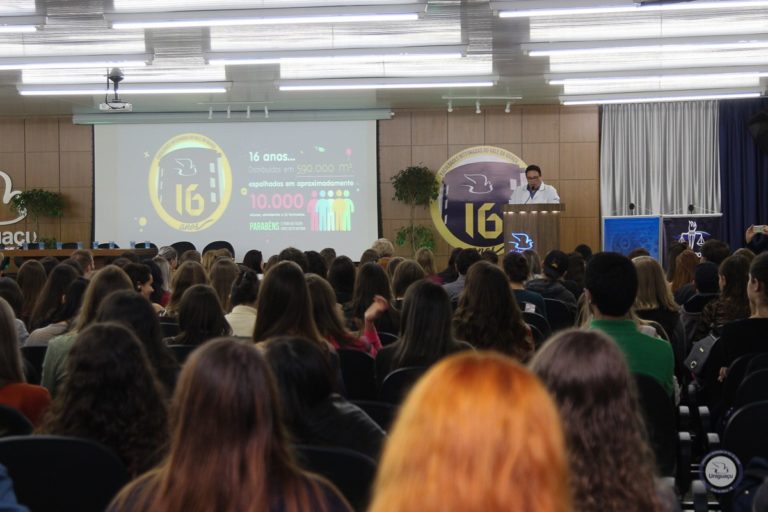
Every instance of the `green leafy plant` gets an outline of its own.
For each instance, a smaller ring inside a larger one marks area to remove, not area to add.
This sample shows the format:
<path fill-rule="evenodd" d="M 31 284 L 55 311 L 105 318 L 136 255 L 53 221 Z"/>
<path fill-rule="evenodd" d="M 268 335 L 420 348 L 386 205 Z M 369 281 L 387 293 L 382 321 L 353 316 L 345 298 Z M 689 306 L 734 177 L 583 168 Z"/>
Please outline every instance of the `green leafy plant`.
<path fill-rule="evenodd" d="M 56 240 L 52 239 L 42 238 L 40 232 L 40 217 L 62 217 L 64 212 L 64 197 L 59 193 L 53 192 L 41 189 L 31 189 L 19 193 L 11 198 L 10 203 L 11 208 L 16 212 L 20 214 L 26 213 L 27 217 L 35 223 L 35 230 L 40 241 L 48 246 L 52 244 L 55 245 Z"/>
<path fill-rule="evenodd" d="M 398 230 L 395 241 L 399 247 L 409 243 L 413 252 L 422 247 L 426 247 L 434 250 L 435 243 L 434 232 L 428 227 L 415 224 L 415 211 L 417 206 L 428 206 L 430 202 L 438 197 L 439 185 L 433 172 L 425 166 L 410 166 L 399 171 L 391 180 L 395 192 L 394 199 L 409 206 L 409 223 Z"/>

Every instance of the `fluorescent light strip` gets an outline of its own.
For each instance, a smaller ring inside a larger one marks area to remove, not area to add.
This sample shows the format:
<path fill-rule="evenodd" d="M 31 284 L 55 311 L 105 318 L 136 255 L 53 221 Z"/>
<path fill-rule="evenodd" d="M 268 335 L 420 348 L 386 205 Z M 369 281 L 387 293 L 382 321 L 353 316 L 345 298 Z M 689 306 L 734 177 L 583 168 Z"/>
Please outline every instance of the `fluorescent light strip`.
<path fill-rule="evenodd" d="M 549 85 L 593 85 L 610 84 L 633 83 L 640 81 L 685 80 L 703 80 L 720 78 L 745 79 L 757 79 L 768 76 L 768 71 L 762 72 L 736 73 L 730 73 L 726 72 L 722 73 L 692 74 L 677 75 L 633 76 L 568 78 L 564 79 L 555 79 L 547 81 Z"/>
<path fill-rule="evenodd" d="M 39 29 L 34 25 L 0 25 L 0 33 L 6 34 L 11 33 L 26 33 L 35 32 Z"/>
<path fill-rule="evenodd" d="M 45 17 L 41 16 L 24 16 L 18 15 L 16 16 L 0 16 L 0 33 L 26 33 L 38 31 L 38 27 L 45 24 Z"/>
<path fill-rule="evenodd" d="M 116 29 L 137 29 L 201 27 L 296 24 L 317 23 L 354 23 L 396 21 L 414 21 L 419 19 L 419 13 L 424 11 L 424 5 L 411 3 L 403 5 L 324 7 L 305 8 L 301 9 L 291 8 L 250 9 L 207 11 L 183 11 L 162 13 L 108 13 L 103 16 Z"/>
<path fill-rule="evenodd" d="M 768 41 L 746 41 L 739 43 L 712 43 L 690 44 L 654 44 L 622 47 L 618 46 L 611 47 L 605 46 L 590 48 L 576 48 L 566 49 L 566 48 L 543 50 L 529 50 L 528 55 L 532 57 L 556 56 L 596 55 L 608 53 L 645 53 L 655 51 L 668 53 L 686 51 L 713 50 L 744 50 L 768 48 Z"/>
<path fill-rule="evenodd" d="M 326 91 L 337 90 L 341 91 L 352 90 L 401 89 L 451 88 L 466 87 L 490 87 L 494 85 L 497 77 L 444 77 L 429 79 L 364 79 L 360 80 L 336 79 L 320 81 L 316 80 L 305 80 L 283 81 L 279 83 L 279 90 L 284 91 Z"/>
<path fill-rule="evenodd" d="M 760 91 L 752 92 L 712 93 L 701 93 L 685 95 L 660 95 L 613 98 L 608 96 L 599 98 L 581 99 L 567 99 L 565 96 L 560 98 L 562 104 L 567 106 L 572 105 L 614 104 L 646 103 L 659 102 L 692 101 L 722 99 L 732 99 L 755 98 L 762 96 Z"/>
<path fill-rule="evenodd" d="M 151 58 L 151 54 L 128 54 L 126 55 L 106 55 L 84 56 L 69 56 L 23 57 L 0 58 L 0 70 L 35 69 L 61 69 L 106 67 L 119 66 L 123 67 L 138 66 L 145 66 Z"/>
<path fill-rule="evenodd" d="M 164 94 L 191 94 L 226 93 L 228 84 L 153 84 L 136 85 L 121 85 L 119 89 L 120 94 L 131 95 Z M 88 85 L 75 85 L 71 86 L 61 85 L 51 85 L 47 86 L 21 86 L 17 87 L 19 94 L 23 96 L 60 96 L 83 95 L 96 95 L 113 94 L 102 86 Z"/>
<path fill-rule="evenodd" d="M 209 64 L 230 65 L 255 65 L 289 63 L 309 63 L 319 61 L 342 62 L 365 62 L 377 60 L 392 62 L 409 61 L 436 58 L 461 58 L 466 52 L 466 46 L 452 46 L 381 48 L 289 51 L 281 52 L 241 52 L 235 53 L 213 52 L 206 54 L 206 59 Z"/>
<path fill-rule="evenodd" d="M 607 14 L 640 13 L 670 11 L 692 11 L 726 9 L 743 9 L 768 7 L 768 0 L 745 0 L 743 1 L 697 2 L 668 4 L 624 5 L 611 5 L 590 7 L 556 8 L 505 10 L 499 10 L 498 14 L 499 18 L 558 17 L 563 16 Z"/>

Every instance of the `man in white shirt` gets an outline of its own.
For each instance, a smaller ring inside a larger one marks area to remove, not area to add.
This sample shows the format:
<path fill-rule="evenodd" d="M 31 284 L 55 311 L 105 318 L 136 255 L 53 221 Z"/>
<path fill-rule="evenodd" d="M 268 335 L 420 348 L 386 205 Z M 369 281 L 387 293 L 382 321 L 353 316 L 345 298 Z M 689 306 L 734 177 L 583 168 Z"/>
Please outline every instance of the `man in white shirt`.
<path fill-rule="evenodd" d="M 555 188 L 551 186 L 544 184 L 541 178 L 541 170 L 539 166 L 535 165 L 529 165 L 526 169 L 525 173 L 527 182 L 527 185 L 521 185 L 514 190 L 509 201 L 510 204 L 530 204 L 553 203 L 560 203 L 560 198 Z"/>

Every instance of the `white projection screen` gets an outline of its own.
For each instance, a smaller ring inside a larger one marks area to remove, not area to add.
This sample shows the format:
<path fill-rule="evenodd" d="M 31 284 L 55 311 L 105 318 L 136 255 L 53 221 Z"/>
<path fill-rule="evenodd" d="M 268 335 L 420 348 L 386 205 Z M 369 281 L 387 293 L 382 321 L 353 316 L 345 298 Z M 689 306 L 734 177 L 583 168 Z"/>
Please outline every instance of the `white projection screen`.
<path fill-rule="evenodd" d="M 249 249 L 260 249 L 266 258 L 291 245 L 305 251 L 330 247 L 355 259 L 377 238 L 376 121 L 321 122 L 201 124 L 121 124 L 95 126 L 95 210 L 94 217 L 95 239 L 102 243 L 113 241 L 122 248 L 128 248 L 132 242 L 152 241 L 159 246 L 189 240 L 201 251 L 210 241 L 225 240 L 233 243 L 238 261 Z"/>

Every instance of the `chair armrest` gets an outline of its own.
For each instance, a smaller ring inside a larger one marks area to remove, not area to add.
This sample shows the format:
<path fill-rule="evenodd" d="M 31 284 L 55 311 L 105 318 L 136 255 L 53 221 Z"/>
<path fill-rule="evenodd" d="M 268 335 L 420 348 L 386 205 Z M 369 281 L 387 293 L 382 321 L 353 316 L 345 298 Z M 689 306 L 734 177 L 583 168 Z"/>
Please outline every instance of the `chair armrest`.
<path fill-rule="evenodd" d="M 689 406 L 683 405 L 678 407 L 678 429 L 681 431 L 687 431 L 690 429 L 691 419 L 691 415 Z"/>
<path fill-rule="evenodd" d="M 687 494 L 691 479 L 690 472 L 691 468 L 693 440 L 690 432 L 678 432 L 678 447 L 677 470 L 677 475 L 678 489 L 681 496 Z"/>
<path fill-rule="evenodd" d="M 701 480 L 693 480 L 691 487 L 694 508 L 694 512 L 708 512 L 708 501 L 707 492 L 706 488 L 704 484 Z"/>
<path fill-rule="evenodd" d="M 715 433 L 707 433 L 707 444 L 709 451 L 715 450 L 720 448 L 720 436 Z"/>
<path fill-rule="evenodd" d="M 701 429 L 702 433 L 707 433 L 713 431 L 712 425 L 712 421 L 710 412 L 708 406 L 700 406 L 696 409 L 698 410 L 699 422 Z"/>

